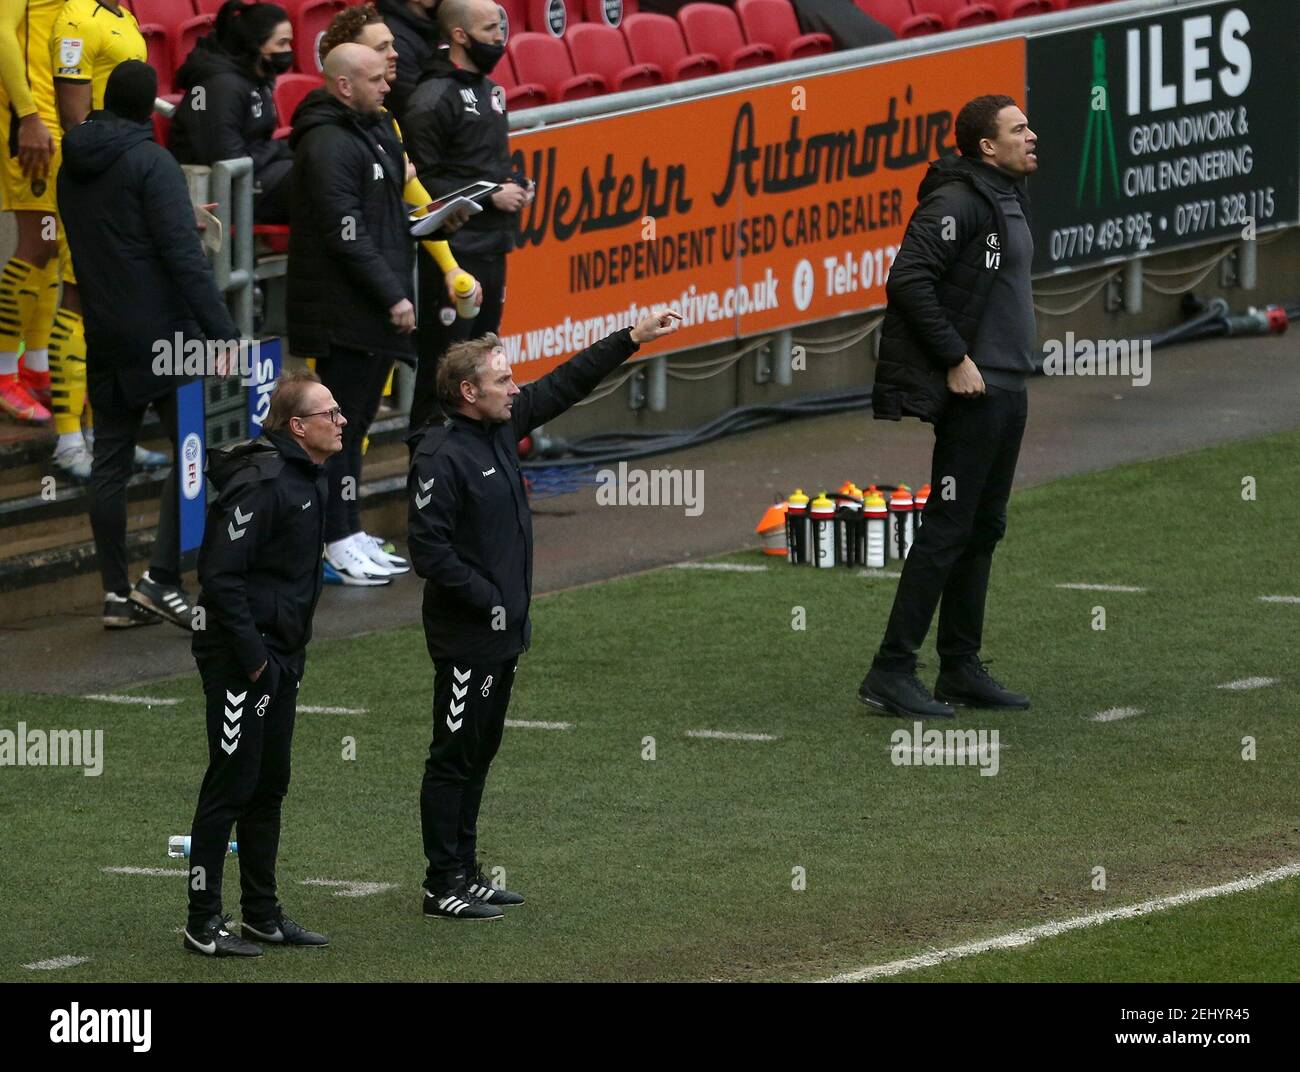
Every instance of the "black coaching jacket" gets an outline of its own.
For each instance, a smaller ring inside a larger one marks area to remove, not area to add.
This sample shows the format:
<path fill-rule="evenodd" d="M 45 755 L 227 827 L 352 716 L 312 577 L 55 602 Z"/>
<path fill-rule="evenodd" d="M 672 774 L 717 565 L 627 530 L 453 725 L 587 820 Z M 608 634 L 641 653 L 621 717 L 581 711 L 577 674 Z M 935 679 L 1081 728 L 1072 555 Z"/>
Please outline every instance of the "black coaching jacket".
<path fill-rule="evenodd" d="M 386 114 L 362 116 L 320 89 L 309 94 L 295 112 L 290 142 L 295 152 L 286 306 L 290 350 L 299 356 L 326 357 L 333 346 L 411 362 L 414 354 L 414 335 L 400 333 L 390 324 L 389 309 L 403 299 L 413 300 L 414 241 L 410 238 L 404 201 L 405 166 Z"/>
<path fill-rule="evenodd" d="M 504 91 L 487 76 L 452 64 L 445 50 L 438 50 L 425 63 L 400 120 L 408 153 L 426 190 L 436 198 L 476 181 L 506 182 L 512 175 L 513 169 Z M 484 255 L 509 253 L 514 247 L 519 215 L 498 209 L 485 199 L 482 212 L 474 215 L 449 239 L 453 252 Z"/>
<path fill-rule="evenodd" d="M 314 463 L 290 434 L 275 430 L 249 442 L 208 452 L 208 478 L 220 495 L 209 505 L 198 568 L 201 593 L 197 604 L 206 610 L 205 628 L 195 631 L 191 649 L 200 664 L 211 658 L 234 659 L 246 673 L 253 673 L 273 654 L 300 679 L 322 581 L 321 554 L 323 547 L 327 485 L 323 467 Z"/>
<path fill-rule="evenodd" d="M 532 429 L 555 418 L 591 392 L 601 380 L 640 348 L 625 328 L 586 349 L 544 377 L 520 388 L 509 422 L 485 422 L 454 413 L 441 424 L 428 424 L 415 445 L 408 480 L 409 549 L 415 572 L 425 579 L 423 622 L 429 654 L 435 661 L 452 659 L 486 663 L 506 662 L 528 647 L 531 631 L 529 612 L 532 584 L 532 518 L 518 459 L 517 442 Z"/>
<path fill-rule="evenodd" d="M 887 303 L 872 399 L 875 418 L 894 420 L 913 415 L 933 424 L 941 415 L 949 397 L 946 379 L 948 370 L 962 361 L 976 340 L 983 310 L 999 265 L 1007 228 L 996 191 L 984 173 L 987 166 L 959 156 L 945 156 L 931 164 L 918 190 L 918 207 L 911 217 L 886 284 Z M 1015 191 L 1029 220 L 1029 208 L 1022 184 Z"/>

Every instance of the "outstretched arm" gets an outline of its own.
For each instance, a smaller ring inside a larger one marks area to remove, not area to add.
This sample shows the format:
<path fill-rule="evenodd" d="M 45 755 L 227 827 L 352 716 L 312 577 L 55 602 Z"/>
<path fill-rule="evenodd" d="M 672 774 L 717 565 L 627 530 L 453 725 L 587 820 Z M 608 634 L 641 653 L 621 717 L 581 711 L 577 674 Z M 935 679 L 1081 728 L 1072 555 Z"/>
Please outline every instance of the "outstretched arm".
<path fill-rule="evenodd" d="M 593 391 L 602 379 L 635 353 L 642 344 L 654 341 L 677 330 L 680 315 L 669 310 L 662 310 L 646 316 L 632 328 L 616 332 L 584 350 L 542 378 L 522 387 L 513 408 L 512 423 L 516 435 L 521 438 L 532 429 L 557 417 Z"/>

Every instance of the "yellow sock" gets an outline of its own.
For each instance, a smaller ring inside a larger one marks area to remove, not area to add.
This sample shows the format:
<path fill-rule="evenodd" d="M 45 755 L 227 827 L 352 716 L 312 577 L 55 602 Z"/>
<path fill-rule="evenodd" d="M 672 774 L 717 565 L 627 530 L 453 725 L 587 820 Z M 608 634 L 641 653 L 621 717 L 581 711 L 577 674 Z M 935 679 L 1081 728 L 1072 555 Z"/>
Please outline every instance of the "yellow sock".
<path fill-rule="evenodd" d="M 0 352 L 16 353 L 22 343 L 36 303 L 39 271 L 35 266 L 16 257 L 11 257 L 0 272 Z"/>
<path fill-rule="evenodd" d="M 52 409 L 56 431 L 60 436 L 81 430 L 81 416 L 86 400 L 86 375 L 84 325 L 81 315 L 60 306 L 56 312 L 49 340 L 49 352 L 52 398 Z"/>
<path fill-rule="evenodd" d="M 34 280 L 36 293 L 32 314 L 26 323 L 25 340 L 27 350 L 40 350 L 48 347 L 59 296 L 59 267 L 57 258 L 51 257 L 44 269 L 39 270 L 39 279 Z"/>

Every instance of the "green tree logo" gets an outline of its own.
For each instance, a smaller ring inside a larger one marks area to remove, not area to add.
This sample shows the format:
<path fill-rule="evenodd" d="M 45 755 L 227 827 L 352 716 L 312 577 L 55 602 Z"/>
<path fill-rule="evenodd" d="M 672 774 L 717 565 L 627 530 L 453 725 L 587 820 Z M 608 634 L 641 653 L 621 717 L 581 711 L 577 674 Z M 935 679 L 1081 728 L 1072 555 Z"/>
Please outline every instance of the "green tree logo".
<path fill-rule="evenodd" d="M 1098 31 L 1093 38 L 1093 73 L 1089 99 L 1089 112 L 1085 130 L 1082 157 L 1079 170 L 1076 195 L 1076 205 L 1081 207 L 1088 178 L 1090 159 L 1093 165 L 1093 203 L 1100 205 L 1102 200 L 1103 160 L 1105 155 L 1111 183 L 1111 195 L 1117 199 L 1120 194 L 1113 126 L 1110 108 L 1110 98 L 1106 73 L 1106 49 L 1102 34 Z"/>

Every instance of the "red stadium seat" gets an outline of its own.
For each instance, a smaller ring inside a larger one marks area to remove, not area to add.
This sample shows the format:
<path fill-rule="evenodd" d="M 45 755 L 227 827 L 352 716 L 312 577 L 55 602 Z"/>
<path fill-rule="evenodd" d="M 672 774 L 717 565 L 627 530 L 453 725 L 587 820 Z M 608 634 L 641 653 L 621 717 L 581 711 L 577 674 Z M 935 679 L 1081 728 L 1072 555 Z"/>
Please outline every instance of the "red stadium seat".
<path fill-rule="evenodd" d="M 638 12 L 638 0 L 583 0 L 582 12 L 587 22 L 601 24 L 611 27 L 618 27 L 627 16 Z"/>
<path fill-rule="evenodd" d="M 226 0 L 195 0 L 195 6 L 198 13 L 216 15 Z"/>
<path fill-rule="evenodd" d="M 156 71 L 158 78 L 158 91 L 160 96 L 170 93 L 173 87 L 174 75 L 174 68 L 171 56 L 172 48 L 166 29 L 159 24 L 141 23 L 139 29 L 146 43 L 147 61 Z"/>
<path fill-rule="evenodd" d="M 209 15 L 192 16 L 170 29 L 171 51 L 175 70 L 178 70 L 199 40 L 210 32 L 215 22 L 215 16 Z"/>
<path fill-rule="evenodd" d="M 697 3 L 685 4 L 676 14 L 686 41 L 687 48 L 696 52 L 711 51 L 719 56 L 724 70 L 729 71 L 759 66 L 775 61 L 776 53 L 773 47 L 762 42 L 747 44 L 735 13 L 729 8 L 717 3 Z"/>
<path fill-rule="evenodd" d="M 537 83 L 519 84 L 508 48 L 506 53 L 493 70 L 492 79 L 505 90 L 507 109 L 520 111 L 549 103 L 548 95 L 544 86 Z"/>
<path fill-rule="evenodd" d="M 139 23 L 160 25 L 169 30 L 183 22 L 195 16 L 197 12 L 192 0 L 132 0 L 132 11 Z"/>
<path fill-rule="evenodd" d="M 788 60 L 808 57 L 834 51 L 834 42 L 830 36 L 822 33 L 801 34 L 794 11 L 788 0 L 737 0 L 736 11 L 747 41 L 765 43 L 774 48 L 778 59 Z"/>
<path fill-rule="evenodd" d="M 905 38 L 925 35 L 942 32 L 945 27 L 943 22 L 937 15 L 926 13 L 919 14 L 914 11 L 910 0 L 854 0 L 857 6 L 865 13 L 893 30 L 898 37 Z"/>
<path fill-rule="evenodd" d="M 523 83 L 537 83 L 544 86 L 552 102 L 561 102 L 597 96 L 607 91 L 605 78 L 590 72 L 579 74 L 575 72 L 569 52 L 562 40 L 549 34 L 526 32 L 513 36 L 508 46 L 517 76 Z"/>
<path fill-rule="evenodd" d="M 663 71 L 654 64 L 634 63 L 623 35 L 612 26 L 596 22 L 586 22 L 573 25 L 565 37 L 576 71 L 600 74 L 610 89 L 616 92 L 637 89 L 660 84 L 664 81 Z"/>
<path fill-rule="evenodd" d="M 254 224 L 252 229 L 255 238 L 260 240 L 259 244 L 258 255 L 275 254 L 284 254 L 288 252 L 290 231 L 290 226 L 282 224 Z"/>
<path fill-rule="evenodd" d="M 286 137 L 290 131 L 293 113 L 301 102 L 309 93 L 323 85 L 323 79 L 318 75 L 312 75 L 289 73 L 278 77 L 274 89 L 274 101 L 277 114 L 278 126 L 274 137 Z"/>
<path fill-rule="evenodd" d="M 527 0 L 498 0 L 498 6 L 502 9 L 503 19 L 503 28 L 508 42 L 510 36 L 515 33 L 524 32 L 526 28 L 526 22 Z"/>
<path fill-rule="evenodd" d="M 570 11 L 566 0 L 526 0 L 525 17 L 528 31 L 549 35 L 557 38 L 562 36 L 568 27 L 577 21 L 575 13 Z"/>
<path fill-rule="evenodd" d="M 289 15 L 294 28 L 294 39 L 293 46 L 296 57 L 294 68 L 299 73 L 314 74 L 319 73 L 321 69 L 318 53 L 319 42 L 333 17 L 347 6 L 343 0 L 279 0 Z"/>
<path fill-rule="evenodd" d="M 1052 0 L 993 0 L 1002 19 L 1012 19 L 1049 13 L 1054 10 Z"/>
<path fill-rule="evenodd" d="M 998 11 L 988 2 L 976 2 L 976 0 L 913 0 L 916 12 L 920 14 L 934 14 L 941 19 L 945 28 L 952 30 L 999 21 Z"/>
<path fill-rule="evenodd" d="M 678 81 L 711 75 L 721 72 L 721 61 L 712 53 L 688 53 L 680 27 L 676 20 L 663 15 L 639 12 L 624 19 L 621 27 L 634 62 L 656 65 L 664 72 L 667 81 Z"/>

